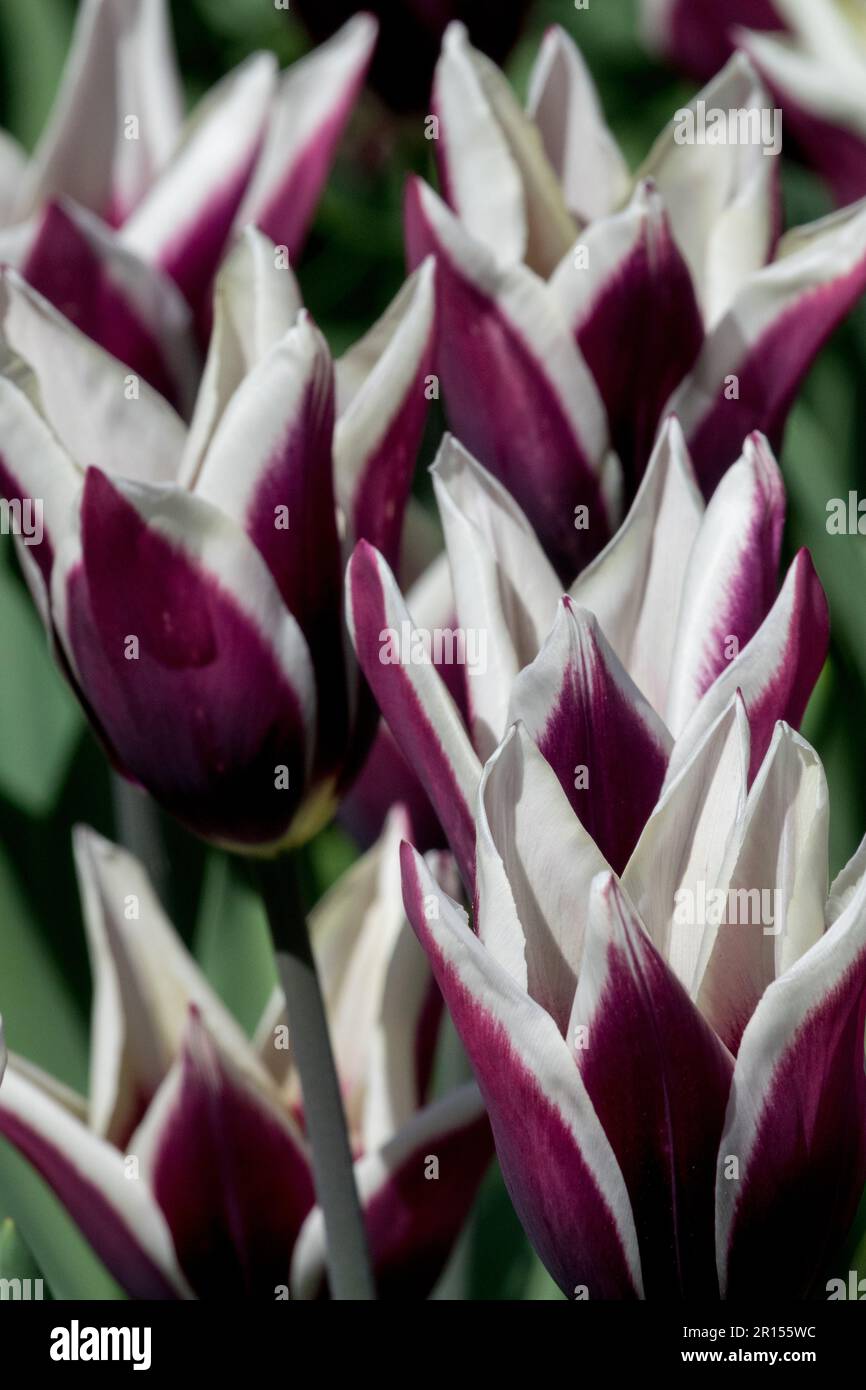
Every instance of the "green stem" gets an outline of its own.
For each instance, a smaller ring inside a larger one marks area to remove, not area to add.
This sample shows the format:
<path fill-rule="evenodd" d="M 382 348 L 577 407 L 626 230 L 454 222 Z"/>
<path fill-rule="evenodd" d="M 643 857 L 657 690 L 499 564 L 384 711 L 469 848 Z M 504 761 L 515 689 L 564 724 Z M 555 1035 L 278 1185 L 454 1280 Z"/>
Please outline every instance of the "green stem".
<path fill-rule="evenodd" d="M 293 1050 L 301 1081 L 306 1129 L 312 1152 L 312 1163 L 317 1199 L 324 1215 L 329 1283 L 334 1300 L 373 1300 L 375 1293 L 343 1107 L 321 991 L 292 861 L 285 855 L 274 860 L 251 860 L 269 921 L 281 985 L 285 993 Z"/>

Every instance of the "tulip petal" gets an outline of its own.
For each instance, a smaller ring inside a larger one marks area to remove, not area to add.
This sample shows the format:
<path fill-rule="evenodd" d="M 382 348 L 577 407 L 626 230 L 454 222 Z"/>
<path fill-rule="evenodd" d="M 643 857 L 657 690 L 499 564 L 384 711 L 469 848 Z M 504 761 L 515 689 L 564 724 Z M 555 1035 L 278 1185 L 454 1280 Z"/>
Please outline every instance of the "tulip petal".
<path fill-rule="evenodd" d="M 560 25 L 552 25 L 546 30 L 530 76 L 527 111 L 539 129 L 547 156 L 562 186 L 567 206 L 578 220 L 587 224 L 613 211 L 627 197 L 631 181 L 627 166 L 616 142 L 605 121 L 598 95 L 588 68 L 576 44 Z"/>
<path fill-rule="evenodd" d="M 7 362 L 3 362 L 3 373 L 15 372 L 12 380 L 8 375 L 0 375 L 0 411 L 3 423 L 0 447 L 0 493 L 10 504 L 21 503 L 22 524 L 26 518 L 25 503 L 30 502 L 30 544 L 21 543 L 19 551 L 27 554 L 27 573 L 39 593 L 49 583 L 54 559 L 61 542 L 74 526 L 76 501 L 82 484 L 82 475 L 67 453 L 59 446 L 53 433 L 31 404 L 32 380 L 26 370 L 22 376 Z M 41 504 L 42 524 L 40 537 L 37 504 Z M 43 619 L 48 620 L 47 609 L 43 603 Z"/>
<path fill-rule="evenodd" d="M 566 1043 L 552 1019 L 514 981 L 472 933 L 461 910 L 440 890 L 417 854 L 406 844 L 402 850 L 405 901 L 408 917 L 430 959 L 452 1017 L 472 1063 L 492 1125 L 499 1160 L 512 1201 L 537 1252 L 564 1292 L 571 1297 L 581 1286 L 593 1299 L 641 1297 L 642 1281 L 634 1222 L 623 1177 Z"/>
<path fill-rule="evenodd" d="M 288 1286 L 293 1243 L 314 1199 L 312 1173 L 302 1140 L 288 1116 L 254 1089 L 222 1054 L 193 1009 L 183 1051 L 130 1145 L 169 1225 L 182 1269 L 199 1298 L 275 1299 L 279 1286 Z"/>
<path fill-rule="evenodd" d="M 714 1253 L 713 1179 L 733 1067 L 731 1058 L 655 948 L 634 908 L 612 874 L 606 873 L 593 882 L 582 968 L 569 1033 L 581 1040 L 575 1052 L 583 1081 L 615 1154 L 628 1189 L 638 1237 L 646 1298 L 718 1298 Z"/>
<path fill-rule="evenodd" d="M 798 735 L 781 722 L 751 789 L 732 853 L 732 867 L 721 875 L 728 900 L 724 918 L 703 948 L 705 966 L 697 999 L 702 1012 L 733 1054 L 737 1051 L 743 1031 L 768 986 L 820 938 L 824 930 L 824 905 L 827 894 L 829 809 L 826 779 L 816 752 Z"/>
<path fill-rule="evenodd" d="M 140 200 L 168 160 L 177 140 L 183 113 L 182 94 L 165 0 L 87 0 L 82 4 L 59 93 L 23 185 L 17 211 L 18 218 L 26 217 L 47 199 L 65 193 L 115 226 L 122 222 Z"/>
<path fill-rule="evenodd" d="M 187 415 L 194 401 L 198 371 L 198 353 L 192 333 L 189 308 L 174 283 L 126 249 L 99 221 L 70 203 L 52 203 L 45 209 L 22 270 L 23 277 L 81 331 L 140 376 L 182 413 Z"/>
<path fill-rule="evenodd" d="M 365 1151 L 382 1146 L 415 1112 L 424 1099 L 432 1065 L 441 1003 L 434 993 L 428 963 L 405 919 L 400 878 L 399 845 L 411 827 L 403 807 L 394 807 L 378 843 L 332 886 L 311 914 L 310 929 L 350 1131 Z M 434 856 L 430 862 L 444 886 L 457 891 L 456 876 L 448 856 Z"/>
<path fill-rule="evenodd" d="M 410 263 L 417 264 L 432 251 L 437 259 L 438 371 L 442 381 L 450 423 L 461 443 L 506 486 L 528 517 L 556 568 L 570 580 L 581 566 L 608 538 L 612 512 L 603 492 L 601 474 L 607 447 L 607 425 L 602 403 L 590 373 L 571 338 L 547 285 L 521 264 L 500 267 L 485 246 L 471 237 L 431 189 L 416 180 L 408 186 L 406 209 L 406 231 Z M 589 508 L 589 526 L 577 530 L 576 507 Z"/>
<path fill-rule="evenodd" d="M 385 974 L 376 1030 L 372 1038 L 363 1121 L 363 1143 L 367 1151 L 388 1143 L 404 1127 L 427 1098 L 432 1080 L 442 1014 L 442 997 L 430 973 L 429 964 L 405 918 L 400 879 L 399 846 L 387 846 L 387 879 L 389 891 L 398 890 L 401 904 L 400 924 Z M 425 860 L 437 881 L 450 896 L 459 894 L 460 886 L 455 864 L 449 854 L 432 852 Z"/>
<path fill-rule="evenodd" d="M 520 673 L 512 688 L 508 721 L 521 720 L 556 774 L 573 808 L 611 866 L 619 873 L 624 868 L 661 790 L 672 742 L 668 731 L 621 665 L 590 612 L 577 608 L 566 595 L 561 602 L 552 631 L 534 662 Z"/>
<path fill-rule="evenodd" d="M 169 481 L 176 478 L 185 435 L 183 423 L 169 404 L 145 382 L 129 383 L 128 368 L 71 324 L 11 269 L 0 272 L 0 316 L 3 348 L 24 362 L 34 380 L 28 393 L 67 452 L 81 468 L 91 465 L 135 481 Z"/>
<path fill-rule="evenodd" d="M 131 855 L 82 825 L 74 830 L 74 848 L 94 983 L 89 1116 L 92 1130 L 120 1147 L 126 1142 L 158 1089 L 182 1043 L 190 1004 L 194 1004 L 224 1048 L 250 1072 L 255 1068 L 245 1035 L 210 986 L 166 917 L 141 864 Z"/>
<path fill-rule="evenodd" d="M 344 753 L 347 738 L 344 657 L 341 622 L 342 568 L 333 491 L 332 452 L 334 409 L 332 360 L 323 338 L 302 310 L 297 323 L 248 374 L 229 403 L 215 431 L 195 486 L 195 492 L 238 520 L 265 559 L 287 606 L 304 633 L 316 671 L 319 739 L 316 772 L 331 772 Z"/>
<path fill-rule="evenodd" d="M 544 151 L 539 131 L 521 109 L 505 77 L 488 57 L 470 45 L 465 25 L 454 21 L 446 31 L 434 79 L 433 108 L 442 124 L 436 150 L 441 185 L 446 197 L 471 235 L 480 241 L 501 265 L 525 262 L 541 275 L 549 274 L 574 239 L 577 229 L 564 201 L 562 189 Z"/>
<path fill-rule="evenodd" d="M 609 868 L 598 847 L 574 814 L 555 775 L 521 724 L 514 725 L 485 767 L 478 798 L 476 934 L 495 959 L 550 1016 L 565 1037 L 580 969 L 590 884 L 595 876 Z"/>
<path fill-rule="evenodd" d="M 672 397 L 669 408 L 679 413 L 705 495 L 710 495 L 723 473 L 737 455 L 743 439 L 754 430 L 761 430 L 777 448 L 785 421 L 798 387 L 818 350 L 866 288 L 866 199 L 840 212 L 788 233 L 780 243 L 773 263 L 747 277 L 732 304 L 709 335 L 693 370 Z"/>
<path fill-rule="evenodd" d="M 423 785 L 421 769 L 413 768 L 404 757 L 384 720 L 380 720 L 373 745 L 360 772 L 341 803 L 339 820 L 363 849 L 378 838 L 391 807 L 398 802 L 406 807 L 412 827 L 411 841 L 420 849 L 444 848 L 446 837 Z M 453 629 L 455 608 L 447 556 L 441 549 L 423 570 L 407 592 L 406 602 L 417 623 L 427 629 Z M 454 665 L 440 664 L 438 668 L 460 709 L 465 711 L 464 668 Z M 413 508 L 411 498 L 404 530 L 404 554 L 411 545 L 412 560 L 420 559 L 421 543 L 416 541 L 412 528 Z M 424 512 L 425 527 L 430 513 Z"/>
<path fill-rule="evenodd" d="M 746 646 L 762 623 L 775 599 L 786 502 L 782 476 L 766 440 L 756 433 L 745 441 L 741 458 L 727 471 L 709 503 L 691 553 L 682 588 L 682 600 L 673 648 L 674 658 L 668 698 L 664 705 L 667 721 L 675 735 L 682 730 L 701 697 L 730 662 L 731 655 Z"/>
<path fill-rule="evenodd" d="M 850 1228 L 866 1178 L 866 1077 L 862 1055 L 866 1016 L 866 886 L 862 881 L 852 900 L 822 938 L 766 991 L 744 1032 L 737 1059 L 725 1130 L 720 1143 L 717 1179 L 717 1258 L 723 1298 L 761 1298 L 770 1286 L 780 1298 L 827 1297 L 819 1282 Z"/>
<path fill-rule="evenodd" d="M 749 728 L 742 700 L 736 692 L 675 777 L 670 777 L 623 873 L 622 882 L 659 952 L 692 995 L 699 978 L 702 942 L 712 928 L 696 918 L 699 897 L 715 889 L 721 880 L 728 847 L 733 843 L 746 802 L 749 749 Z"/>
<path fill-rule="evenodd" d="M 128 1178 L 123 1153 L 92 1133 L 61 1104 L 18 1071 L 14 1063 L 7 1070 L 0 1093 L 0 1132 L 47 1182 L 108 1269 L 132 1299 L 165 1300 L 191 1296 L 177 1261 L 168 1227 L 146 1184 Z"/>
<path fill-rule="evenodd" d="M 398 563 L 404 514 L 427 411 L 427 391 L 432 370 L 435 302 L 434 285 L 435 265 L 431 258 L 409 278 L 379 321 L 335 365 L 338 416 L 334 439 L 334 467 L 337 498 L 346 519 L 348 542 L 365 539 L 378 548 L 391 566 Z"/>
<path fill-rule="evenodd" d="M 389 963 L 405 919 L 399 879 L 399 846 L 409 827 L 404 808 L 397 806 L 390 811 L 381 838 L 327 890 L 310 916 L 310 933 L 329 1023 L 336 1063 L 352 1129 L 360 1131 L 368 1067 Z"/>
<path fill-rule="evenodd" d="M 777 102 L 783 107 L 786 135 L 806 160 L 828 183 L 840 208 L 866 196 L 866 121 L 862 92 L 862 57 L 851 44 L 841 9 L 837 12 L 834 6 L 821 6 L 820 23 L 828 28 L 832 55 L 815 51 L 821 33 L 810 24 L 809 53 L 787 41 L 780 42 L 775 36 L 737 30 L 736 41 L 749 54 Z M 798 22 L 808 17 L 808 10 L 798 7 Z"/>
<path fill-rule="evenodd" d="M 636 177 L 653 179 L 664 201 L 675 239 L 686 261 L 708 326 L 713 326 L 751 276 L 770 259 L 778 234 L 780 220 L 778 159 L 770 155 L 750 124 L 745 140 L 738 126 L 736 139 L 717 144 L 701 140 L 684 125 L 683 110 L 696 111 L 700 101 L 706 111 L 749 112 L 749 122 L 763 122 L 773 111 L 772 99 L 746 56 L 738 52 L 686 108 L 681 108 L 657 140 Z"/>
<path fill-rule="evenodd" d="M 476 637 L 484 659 L 466 669 L 466 686 L 474 743 L 482 758 L 491 754 L 506 730 L 510 688 L 519 671 L 535 658 L 556 614 L 560 585 L 527 520 L 510 494 L 451 436 L 444 438 L 431 472 L 445 536 L 459 617 L 463 631 Z"/>
<path fill-rule="evenodd" d="M 22 181 L 27 165 L 27 157 L 23 148 L 11 135 L 4 131 L 0 131 L 0 225 L 5 231 L 8 223 L 12 220 Z"/>
<path fill-rule="evenodd" d="M 121 230 L 124 243 L 144 259 L 149 260 L 174 279 L 194 309 L 200 313 L 260 150 L 275 78 L 275 60 L 271 54 L 253 54 L 211 89 L 190 117 L 173 158 Z"/>
<path fill-rule="evenodd" d="M 377 37 L 377 23 L 370 14 L 355 15 L 333 38 L 296 63 L 283 75 L 274 98 L 262 149 L 237 217 L 238 226 L 253 223 L 277 244 L 286 247 L 292 261 L 299 254 L 317 201 L 333 161 L 336 149 L 362 84 Z"/>
<path fill-rule="evenodd" d="M 858 890 L 866 872 L 866 835 L 848 862 L 835 878 L 830 888 L 825 911 L 827 927 L 831 926 L 848 906 Z"/>
<path fill-rule="evenodd" d="M 667 775 L 672 778 L 692 753 L 699 739 L 738 689 L 742 692 L 751 726 L 752 742 L 750 778 L 754 777 L 770 743 L 775 723 L 781 718 L 795 728 L 799 725 L 824 662 L 829 638 L 829 620 L 826 598 L 808 551 L 802 549 L 793 560 L 774 604 L 748 644 L 731 660 L 702 697 L 676 740 Z"/>
<path fill-rule="evenodd" d="M 340 564 L 332 483 L 331 450 L 334 412 L 332 363 L 325 341 L 303 310 L 297 323 L 253 367 L 233 395 L 215 431 L 195 485 L 195 492 L 241 524 L 265 559 L 285 601 L 312 640 L 312 626 L 334 603 L 334 591 L 339 585 Z"/>
<path fill-rule="evenodd" d="M 214 290 L 214 316 L 209 348 L 186 443 L 179 482 L 193 489 L 204 455 L 228 403 L 249 373 L 293 326 L 302 307 L 301 293 L 290 267 L 283 263 L 272 242 L 250 225 L 243 230 L 236 245 L 220 267 Z"/>
<path fill-rule="evenodd" d="M 569 591 L 574 604 L 593 612 L 606 639 L 633 680 L 656 710 L 666 710 L 671 666 L 675 649 L 675 624 L 671 617 L 679 612 L 690 553 L 705 510 L 678 421 L 670 416 L 665 422 L 630 511 L 604 550 L 578 577 Z"/>
<path fill-rule="evenodd" d="M 307 646 L 257 550 L 242 531 L 209 504 L 182 491 L 112 483 L 96 469 L 90 469 L 83 490 L 81 548 L 72 544 L 54 571 L 52 605 L 66 652 L 102 733 L 121 765 L 182 821 L 211 838 L 234 844 L 271 843 L 283 839 L 302 795 L 315 714 L 313 679 Z"/>
<path fill-rule="evenodd" d="M 476 1087 L 471 1083 L 456 1090 L 417 1113 L 388 1144 L 362 1156 L 355 1164 L 355 1175 L 362 1206 L 379 1299 L 424 1300 L 431 1291 L 462 1228 L 492 1156 L 492 1141 L 484 1107 Z M 302 1299 L 319 1298 L 326 1288 L 326 1244 L 323 1214 L 318 1206 L 308 1215 L 298 1239 L 292 1266 L 292 1295 Z"/>
<path fill-rule="evenodd" d="M 466 884 L 473 883 L 475 834 L 471 808 L 482 771 L 457 707 L 440 674 L 421 651 L 419 637 L 389 567 L 373 548 L 362 540 L 356 548 L 348 566 L 346 580 L 347 618 L 358 661 L 387 723 L 405 758 L 422 773 L 424 784 L 450 842 Z"/>
<path fill-rule="evenodd" d="M 593 223 L 551 277 L 550 291 L 561 304 L 604 401 L 611 429 L 612 444 L 623 464 L 630 494 L 636 490 L 650 456 L 661 412 L 670 395 L 694 363 L 704 339 L 704 328 L 688 267 L 672 235 L 663 201 L 650 180 L 640 183 L 628 207 Z"/>

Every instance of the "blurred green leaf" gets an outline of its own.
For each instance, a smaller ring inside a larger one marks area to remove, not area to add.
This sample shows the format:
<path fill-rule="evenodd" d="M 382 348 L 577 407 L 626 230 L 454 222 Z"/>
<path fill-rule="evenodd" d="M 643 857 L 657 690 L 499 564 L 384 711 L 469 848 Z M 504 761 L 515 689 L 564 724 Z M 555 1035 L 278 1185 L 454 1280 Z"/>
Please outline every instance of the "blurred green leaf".
<path fill-rule="evenodd" d="M 564 1296 L 537 1256 L 532 1251 L 532 1260 L 528 1276 L 522 1297 L 524 1301 L 565 1301 Z"/>
<path fill-rule="evenodd" d="M 4 121 L 7 128 L 28 148 L 34 145 L 44 125 L 56 91 L 68 47 L 72 24 L 72 8 L 66 0 L 0 0 L 0 47 L 3 57 L 4 81 L 3 85 Z"/>
<path fill-rule="evenodd" d="M 87 1029 L 58 963 L 46 944 L 19 888 L 5 850 L 0 849 L 0 1011 L 3 1015 L 8 1046 L 79 1090 L 85 1089 L 87 1072 Z"/>
<path fill-rule="evenodd" d="M 866 686 L 866 644 L 864 640 L 863 592 L 866 585 L 866 537 L 859 535 L 834 535 L 827 531 L 827 502 L 834 498 L 847 498 L 851 483 L 845 446 L 829 435 L 809 405 L 802 401 L 794 408 L 786 437 L 783 458 L 785 480 L 793 503 L 790 530 L 795 543 L 808 545 L 828 595 L 834 640 L 841 644 Z"/>
<path fill-rule="evenodd" d="M 303 848 L 300 854 L 302 883 L 305 890 L 306 905 L 308 912 L 323 894 L 340 878 L 358 857 L 358 848 L 349 835 L 335 822 L 328 826 Z"/>
<path fill-rule="evenodd" d="M 0 648 L 6 655 L 0 687 L 0 792 L 21 809 L 36 817 L 45 814 L 56 801 L 83 723 L 78 706 L 60 676 L 50 654 L 45 632 L 30 600 L 17 578 L 4 566 L 0 568 Z"/>
<path fill-rule="evenodd" d="M 213 851 L 207 859 L 200 905 L 194 938 L 194 952 L 209 981 L 246 1031 L 251 1034 L 258 1023 L 277 978 L 267 922 L 258 894 L 244 876 L 242 867 L 226 853 Z"/>
<path fill-rule="evenodd" d="M 0 1279 L 8 1280 L 19 1279 L 33 1280 L 40 1278 L 40 1271 L 29 1249 L 24 1242 L 14 1221 L 9 1217 L 0 1222 Z"/>
<path fill-rule="evenodd" d="M 535 1258 L 508 1196 L 498 1165 L 495 1161 L 482 1186 L 476 1205 L 472 1222 L 468 1277 L 470 1298 L 477 1300 L 521 1300 L 533 1276 Z"/>
<path fill-rule="evenodd" d="M 803 728 L 805 736 L 814 743 L 824 763 L 830 790 L 830 871 L 837 872 L 854 851 L 866 828 L 866 753 L 860 737 L 866 676 L 866 649 L 862 595 L 866 581 L 866 537 L 830 534 L 826 528 L 828 499 L 846 497 L 852 481 L 848 442 L 853 430 L 847 383 L 834 373 L 830 363 L 821 362 L 811 382 L 813 398 L 822 400 L 826 420 L 833 420 L 832 432 L 817 415 L 812 402 L 799 401 L 788 425 L 782 459 L 791 508 L 788 533 L 790 547 L 808 546 L 827 594 L 831 624 L 831 657 L 812 697 Z"/>
<path fill-rule="evenodd" d="M 45 1183 L 23 1158 L 4 1140 L 0 1140 L 0 1208 L 10 1213 L 56 1299 L 116 1300 L 126 1298 L 66 1212 Z"/>

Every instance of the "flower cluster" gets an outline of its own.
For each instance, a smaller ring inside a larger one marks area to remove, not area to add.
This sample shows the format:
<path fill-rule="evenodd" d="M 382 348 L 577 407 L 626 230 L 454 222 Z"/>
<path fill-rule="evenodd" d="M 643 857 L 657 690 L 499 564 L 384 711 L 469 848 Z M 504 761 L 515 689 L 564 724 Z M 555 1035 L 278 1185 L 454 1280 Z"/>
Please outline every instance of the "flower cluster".
<path fill-rule="evenodd" d="M 828 785 L 819 755 L 798 731 L 829 654 L 828 601 L 808 548 L 786 549 L 785 423 L 816 354 L 866 290 L 866 129 L 861 54 L 832 20 L 793 0 L 645 4 L 645 29 L 655 46 L 710 82 L 672 118 L 635 172 L 611 133 L 585 59 L 562 27 L 547 30 L 530 75 L 527 107 L 459 19 L 445 29 L 424 130 L 435 149 L 439 191 L 413 174 L 403 201 L 407 276 L 379 318 L 338 355 L 306 307 L 295 272 L 315 206 L 372 58 L 377 22 L 359 14 L 282 75 L 270 54 L 253 54 L 209 92 L 186 122 L 163 0 L 84 0 L 56 107 L 31 159 L 5 137 L 0 145 L 0 487 L 5 507 L 38 516 L 38 534 L 16 535 L 16 555 L 54 656 L 117 777 L 260 883 L 278 982 L 249 1038 L 183 942 L 137 854 L 79 825 L 73 839 L 93 985 L 89 1094 L 80 1095 L 0 1041 L 0 1133 L 49 1185 L 124 1294 L 133 1299 L 427 1298 L 449 1261 L 494 1154 L 518 1218 L 544 1266 L 569 1299 L 677 1299 L 816 1298 L 854 1223 L 866 1179 L 866 840 L 831 882 Z M 832 126 L 836 214 L 783 233 L 777 106 L 808 154 Z M 366 850 L 305 916 L 293 867 L 339 810 Z M 410 493 L 439 388 L 448 424 L 430 470 L 440 529 Z M 466 1055 L 448 1068 L 439 1045 L 446 1008 Z M 310 21 L 335 28 L 333 5 Z"/>

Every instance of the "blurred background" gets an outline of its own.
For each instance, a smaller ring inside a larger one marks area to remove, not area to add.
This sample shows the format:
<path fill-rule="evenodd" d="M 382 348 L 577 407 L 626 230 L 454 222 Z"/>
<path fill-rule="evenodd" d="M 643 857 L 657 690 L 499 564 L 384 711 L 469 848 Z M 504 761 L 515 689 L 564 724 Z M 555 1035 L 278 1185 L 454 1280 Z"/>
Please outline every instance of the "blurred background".
<path fill-rule="evenodd" d="M 378 7 L 385 23 L 371 87 L 358 107 L 298 271 L 306 302 L 337 353 L 361 334 L 384 308 L 402 279 L 401 196 L 407 170 L 435 178 L 423 130 L 438 31 L 457 11 L 468 19 L 473 39 L 503 63 L 521 95 L 542 32 L 553 21 L 566 26 L 581 48 L 599 89 L 608 121 L 635 167 L 659 131 L 696 88 L 648 56 L 638 37 L 635 0 L 594 0 L 582 11 L 569 0 L 459 4 L 456 0 L 391 0 Z M 90 985 L 71 856 L 70 829 L 77 820 L 118 835 L 107 768 L 47 653 L 44 636 L 4 538 L 0 561 L 0 993 L 10 1046 L 77 1089 L 86 1090 Z M 866 831 L 866 537 L 827 535 L 826 502 L 863 485 L 866 432 L 866 309 L 862 303 L 816 362 L 789 423 L 781 460 L 790 498 L 786 551 L 809 545 L 829 597 L 833 628 L 831 656 L 809 709 L 804 730 L 824 759 L 831 787 L 831 872 L 839 870 Z M 164 823 L 170 869 L 167 906 L 218 990 L 248 1029 L 256 1022 L 272 981 L 267 935 L 255 897 L 228 857 L 200 847 Z M 173 0 L 175 37 L 190 104 L 248 52 L 269 47 L 285 66 L 336 27 L 355 7 L 337 0 L 293 0 L 287 12 L 268 0 Z M 43 124 L 56 88 L 75 13 L 75 0 L 0 0 L 0 124 L 31 148 Z M 92 1296 L 121 1296 L 46 1189 L 0 1140 L 0 1217 L 15 1214 L 39 1235 L 28 1254 L 11 1224 L 0 1225 L 0 1275 L 33 1259 L 50 1273 L 60 1293 L 88 1287 Z M 495 1170 L 482 1190 L 473 1221 L 439 1290 L 439 1297 L 530 1299 L 561 1297 L 529 1249 Z M 304 871 L 309 899 L 314 901 L 358 853 L 349 836 L 334 826 L 305 851 Z M 809 221 L 830 210 L 830 198 L 815 176 L 793 163 L 785 151 L 784 190 L 787 226 Z M 442 423 L 433 418 L 419 462 L 416 493 L 429 503 L 426 473 Z M 460 1067 L 446 1042 L 443 1067 Z"/>

